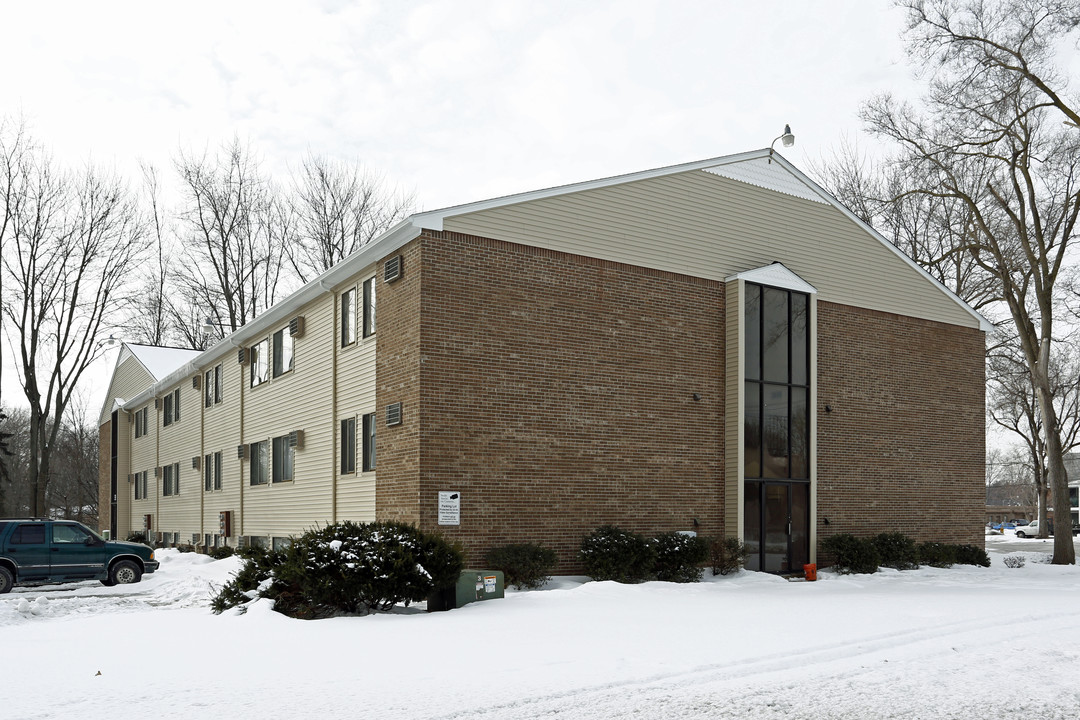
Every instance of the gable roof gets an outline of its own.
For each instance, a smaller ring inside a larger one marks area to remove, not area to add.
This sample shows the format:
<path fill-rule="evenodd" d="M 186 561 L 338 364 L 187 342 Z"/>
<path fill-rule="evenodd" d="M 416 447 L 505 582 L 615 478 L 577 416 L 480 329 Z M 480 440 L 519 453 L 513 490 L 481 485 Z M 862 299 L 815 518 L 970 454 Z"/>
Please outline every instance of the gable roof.
<path fill-rule="evenodd" d="M 124 348 L 140 362 L 145 369 L 157 380 L 162 380 L 179 368 L 200 355 L 202 351 L 198 350 L 127 343 L 123 343 L 123 347 L 117 361 L 118 366 L 127 356 L 124 352 Z"/>
<path fill-rule="evenodd" d="M 334 287 L 419 236 L 424 229 L 442 231 L 446 220 L 535 201 L 561 197 L 696 171 L 700 171 L 835 208 L 860 229 L 930 283 L 984 331 L 993 330 L 992 324 L 775 151 L 766 148 L 758 150 L 522 193 L 471 203 L 415 213 L 388 230 L 244 326 L 201 353 L 194 351 L 169 352 L 167 359 L 152 352 L 143 354 L 155 370 L 156 384 L 128 402 L 124 406 L 140 403 L 199 368 L 216 362 L 228 352 L 263 334 L 321 295 L 332 292 Z"/>

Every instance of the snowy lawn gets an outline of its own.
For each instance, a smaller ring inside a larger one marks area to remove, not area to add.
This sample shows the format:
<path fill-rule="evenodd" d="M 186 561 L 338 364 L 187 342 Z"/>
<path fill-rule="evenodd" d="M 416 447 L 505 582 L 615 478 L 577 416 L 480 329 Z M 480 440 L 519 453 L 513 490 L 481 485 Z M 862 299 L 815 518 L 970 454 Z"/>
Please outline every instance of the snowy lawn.
<path fill-rule="evenodd" d="M 842 576 L 823 571 L 815 584 L 745 572 L 692 585 L 589 583 L 560 577 L 546 590 L 526 592 L 444 613 L 409 611 L 385 615 L 312 621 L 290 620 L 257 603 L 248 614 L 215 616 L 207 608 L 211 588 L 224 582 L 240 562 L 160 550 L 161 569 L 138 585 L 106 589 L 98 583 L 20 589 L 0 598 L 0 646 L 3 650 L 0 715 L 5 720 L 57 719 L 200 718 L 693 718 L 983 718 L 1016 714 L 1041 718 L 1076 718 L 1080 711 L 1080 568 L 1042 565 L 1051 541 L 1019 540 L 1011 533 L 986 538 L 993 565 Z M 1002 562 L 1007 553 L 1027 555 L 1026 566 L 1010 570 Z"/>

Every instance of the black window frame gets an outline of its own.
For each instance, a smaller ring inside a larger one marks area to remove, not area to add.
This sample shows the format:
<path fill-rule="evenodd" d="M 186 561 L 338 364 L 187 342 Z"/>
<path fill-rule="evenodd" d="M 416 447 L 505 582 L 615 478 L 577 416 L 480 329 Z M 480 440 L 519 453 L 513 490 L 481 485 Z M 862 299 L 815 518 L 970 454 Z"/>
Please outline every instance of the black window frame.
<path fill-rule="evenodd" d="M 811 302 L 810 294 L 791 289 L 746 282 L 746 296 L 751 288 L 755 288 L 761 293 L 757 320 L 759 324 L 756 334 L 759 345 L 755 354 L 758 364 L 756 369 L 746 368 L 744 375 L 744 392 L 748 394 L 744 401 L 744 435 L 748 433 L 751 419 L 746 411 L 750 398 L 751 387 L 757 394 L 757 427 L 759 436 L 757 466 L 759 472 L 755 475 L 748 474 L 745 441 L 744 448 L 743 477 L 747 480 L 787 480 L 801 482 L 809 482 L 811 466 L 809 428 L 811 409 L 811 326 L 809 317 Z M 775 477 L 766 474 L 764 461 L 766 443 L 764 421 L 766 414 L 766 390 L 769 387 L 786 389 L 786 449 L 787 473 L 785 477 Z M 786 344 L 787 362 L 786 383 L 773 378 L 766 379 L 765 327 L 767 322 L 765 296 L 767 290 L 786 293 L 786 311 L 787 317 Z M 793 447 L 795 401 L 793 390 L 804 391 L 804 421 L 806 426 L 805 451 L 805 476 L 795 474 Z M 807 314 L 802 345 L 805 382 L 795 382 L 794 334 L 792 330 L 794 317 L 792 297 L 797 295 L 803 298 Z M 749 328 L 745 336 L 751 337 Z"/>
<path fill-rule="evenodd" d="M 376 470 L 376 447 L 375 443 L 376 437 L 377 413 L 364 414 L 362 420 L 362 472 L 368 472 Z"/>
<path fill-rule="evenodd" d="M 355 474 L 356 468 L 356 417 L 351 417 L 340 420 L 341 441 L 340 464 L 340 475 Z"/>
<path fill-rule="evenodd" d="M 253 442 L 249 444 L 249 484 L 253 486 L 269 484 L 269 467 L 270 463 L 268 441 L 264 440 Z"/>
<path fill-rule="evenodd" d="M 295 449 L 290 443 L 290 436 L 288 434 L 271 438 L 271 484 L 277 484 L 291 482 L 295 479 Z"/>
<path fill-rule="evenodd" d="M 362 283 L 362 299 L 363 303 L 362 316 L 362 337 L 367 338 L 375 335 L 376 329 L 376 289 L 375 277 L 373 276 Z"/>

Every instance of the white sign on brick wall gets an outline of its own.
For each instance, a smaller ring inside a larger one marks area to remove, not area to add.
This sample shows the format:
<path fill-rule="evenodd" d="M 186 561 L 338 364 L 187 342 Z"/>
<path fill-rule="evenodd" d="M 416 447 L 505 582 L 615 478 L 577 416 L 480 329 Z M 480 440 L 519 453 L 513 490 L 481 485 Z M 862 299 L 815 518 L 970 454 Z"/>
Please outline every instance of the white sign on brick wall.
<path fill-rule="evenodd" d="M 438 514 L 438 525 L 460 525 L 460 517 L 461 497 L 459 492 L 455 492 L 439 491 Z"/>

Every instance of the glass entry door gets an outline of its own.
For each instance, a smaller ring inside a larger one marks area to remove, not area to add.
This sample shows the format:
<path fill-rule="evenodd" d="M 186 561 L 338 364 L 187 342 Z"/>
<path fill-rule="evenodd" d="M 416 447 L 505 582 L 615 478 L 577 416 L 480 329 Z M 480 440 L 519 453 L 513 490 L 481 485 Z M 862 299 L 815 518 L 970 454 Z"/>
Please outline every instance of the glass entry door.
<path fill-rule="evenodd" d="M 801 571 L 804 564 L 809 562 L 809 484 L 800 482 L 747 481 L 745 485 L 744 506 L 745 535 L 744 542 L 750 553 L 746 561 L 746 569 L 780 573 Z"/>

